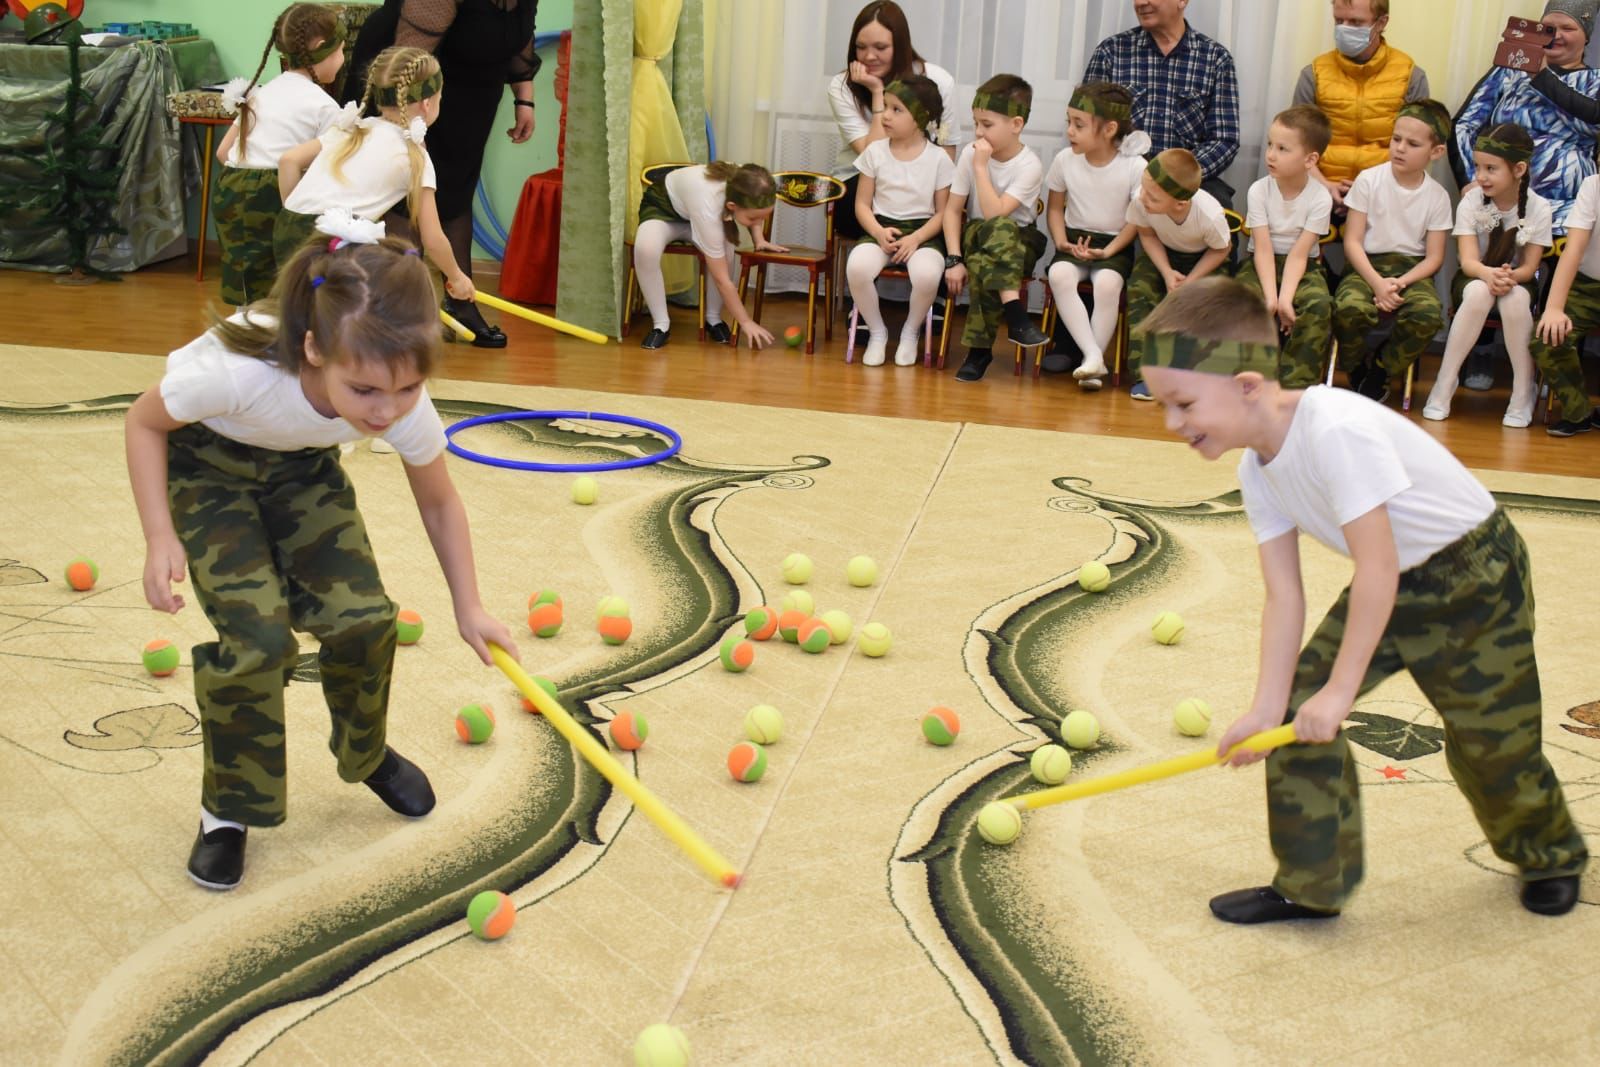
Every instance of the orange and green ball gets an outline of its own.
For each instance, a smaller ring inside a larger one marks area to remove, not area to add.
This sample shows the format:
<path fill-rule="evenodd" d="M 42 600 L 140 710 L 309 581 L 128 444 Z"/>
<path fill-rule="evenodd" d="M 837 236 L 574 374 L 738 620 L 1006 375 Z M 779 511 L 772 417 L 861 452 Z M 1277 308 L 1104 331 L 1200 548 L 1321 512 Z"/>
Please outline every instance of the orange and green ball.
<path fill-rule="evenodd" d="M 948 707 L 936 706 L 923 716 L 921 726 L 925 738 L 932 744 L 943 747 L 953 744 L 961 730 L 958 715 Z"/>
<path fill-rule="evenodd" d="M 608 727 L 612 741 L 619 748 L 626 751 L 636 751 L 645 743 L 649 732 L 648 722 L 641 713 L 625 710 L 615 714 Z"/>
<path fill-rule="evenodd" d="M 510 897 L 503 892 L 487 890 L 475 895 L 470 902 L 467 911 L 467 920 L 474 935 L 483 940 L 497 940 L 510 932 L 516 921 L 516 908 Z"/>
<path fill-rule="evenodd" d="M 396 640 L 401 645 L 415 645 L 423 635 L 424 629 L 423 620 L 419 613 L 413 610 L 406 609 L 398 612 L 396 619 Z"/>
<path fill-rule="evenodd" d="M 179 650 L 171 641 L 164 639 L 155 639 L 146 644 L 142 652 L 142 662 L 149 673 L 158 677 L 167 677 L 177 670 L 180 660 Z"/>
<path fill-rule="evenodd" d="M 455 729 L 461 741 L 472 744 L 481 744 L 489 739 L 495 729 L 495 720 L 492 710 L 486 703 L 471 703 L 461 708 L 457 713 L 455 719 Z"/>
<path fill-rule="evenodd" d="M 543 675 L 532 675 L 531 680 L 553 700 L 559 700 L 558 688 L 553 681 Z M 524 710 L 530 713 L 538 714 L 538 708 L 527 696 L 521 696 L 521 703 Z"/>
<path fill-rule="evenodd" d="M 797 627 L 796 643 L 806 652 L 816 654 L 825 651 L 832 642 L 832 633 L 824 622 L 819 618 L 808 618 Z"/>
<path fill-rule="evenodd" d="M 533 608 L 528 615 L 528 627 L 535 636 L 542 638 L 554 637 L 559 633 L 564 621 L 563 611 L 558 601 L 557 603 L 543 603 Z"/>
<path fill-rule="evenodd" d="M 751 741 L 743 741 L 733 747 L 727 759 L 727 766 L 730 774 L 737 782 L 750 783 L 760 780 L 767 767 L 767 758 L 764 747 Z"/>
<path fill-rule="evenodd" d="M 795 610 L 781 612 L 778 622 L 778 628 L 783 641 L 790 643 L 797 643 L 799 627 L 810 617 L 806 612 Z"/>
<path fill-rule="evenodd" d="M 77 557 L 70 561 L 64 569 L 64 578 L 68 585 L 75 591 L 86 591 L 92 588 L 99 578 L 99 567 L 91 560 L 85 557 Z"/>
<path fill-rule="evenodd" d="M 780 613 L 772 607 L 764 605 L 749 611 L 744 618 L 744 626 L 747 637 L 757 641 L 767 641 L 777 632 Z"/>
<path fill-rule="evenodd" d="M 725 639 L 720 646 L 719 657 L 723 667 L 728 671 L 734 673 L 742 673 L 752 665 L 755 657 L 755 646 L 748 640 L 734 635 Z"/>
<path fill-rule="evenodd" d="M 621 645 L 631 636 L 632 624 L 630 617 L 617 615 L 608 615 L 600 617 L 597 628 L 606 645 Z"/>

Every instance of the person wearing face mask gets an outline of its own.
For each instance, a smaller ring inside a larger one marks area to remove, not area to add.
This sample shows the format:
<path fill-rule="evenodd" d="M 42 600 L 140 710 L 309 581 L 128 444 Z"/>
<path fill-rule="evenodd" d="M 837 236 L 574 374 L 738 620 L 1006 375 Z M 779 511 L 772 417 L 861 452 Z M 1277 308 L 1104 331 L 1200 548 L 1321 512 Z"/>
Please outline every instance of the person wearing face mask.
<path fill-rule="evenodd" d="M 1389 22 L 1390 0 L 1332 0 L 1335 49 L 1322 55 L 1302 70 L 1293 96 L 1294 106 L 1313 105 L 1329 117 L 1333 139 L 1311 177 L 1326 187 L 1333 198 L 1335 214 L 1343 217 L 1345 196 L 1359 172 L 1381 164 L 1389 158 L 1389 144 L 1398 112 L 1407 104 L 1430 98 L 1427 74 L 1407 54 L 1388 44 L 1383 34 Z"/>

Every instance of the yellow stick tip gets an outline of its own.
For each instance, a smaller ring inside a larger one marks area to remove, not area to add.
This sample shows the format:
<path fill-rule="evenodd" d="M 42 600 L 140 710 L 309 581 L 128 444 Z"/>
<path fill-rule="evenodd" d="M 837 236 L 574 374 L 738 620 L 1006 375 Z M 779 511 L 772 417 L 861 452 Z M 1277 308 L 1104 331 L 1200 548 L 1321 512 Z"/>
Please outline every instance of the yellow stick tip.
<path fill-rule="evenodd" d="M 738 888 L 742 884 L 743 878 L 739 873 L 732 871 L 728 871 L 722 875 L 721 881 L 723 886 L 732 889 Z"/>

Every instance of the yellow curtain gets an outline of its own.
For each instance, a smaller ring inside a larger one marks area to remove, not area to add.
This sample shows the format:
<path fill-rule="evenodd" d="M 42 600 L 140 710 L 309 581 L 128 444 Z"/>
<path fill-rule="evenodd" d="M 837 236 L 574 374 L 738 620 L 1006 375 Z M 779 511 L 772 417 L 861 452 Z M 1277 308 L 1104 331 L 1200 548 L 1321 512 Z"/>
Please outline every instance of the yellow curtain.
<path fill-rule="evenodd" d="M 776 106 L 783 70 L 784 0 L 705 0 L 707 77 L 707 108 L 715 131 L 719 158 L 738 163 L 754 162 L 776 167 L 786 162 L 767 160 L 771 138 L 772 109 Z"/>
<path fill-rule="evenodd" d="M 667 82 L 658 64 L 671 53 L 683 4 L 681 0 L 636 0 L 634 16 L 631 111 L 628 173 L 632 182 L 627 199 L 627 231 L 630 240 L 637 228 L 639 200 L 642 189 L 637 178 L 645 166 L 666 162 L 689 161 L 688 148 Z M 669 256 L 663 266 L 667 291 L 673 294 L 689 287 L 694 272 L 688 264 Z"/>

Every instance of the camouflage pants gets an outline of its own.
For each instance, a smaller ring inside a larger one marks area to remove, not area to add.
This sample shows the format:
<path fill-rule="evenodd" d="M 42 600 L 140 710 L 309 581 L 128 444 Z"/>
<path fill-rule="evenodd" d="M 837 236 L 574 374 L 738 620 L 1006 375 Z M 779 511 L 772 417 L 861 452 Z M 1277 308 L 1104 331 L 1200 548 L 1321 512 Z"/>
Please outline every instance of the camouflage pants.
<path fill-rule="evenodd" d="M 1481 526 L 1402 575 L 1393 615 L 1360 687 L 1363 695 L 1393 673 L 1407 669 L 1444 721 L 1446 762 L 1496 855 L 1517 867 L 1526 881 L 1583 871 L 1588 851 L 1567 809 L 1560 785 L 1541 751 L 1541 695 L 1533 642 L 1534 606 L 1527 548 L 1504 512 L 1497 509 Z M 1266 770 L 1269 832 L 1279 868 L 1273 886 L 1287 898 L 1316 909 L 1337 910 L 1348 900 L 1363 874 L 1362 837 L 1356 766 L 1343 736 L 1330 744 L 1289 746 L 1268 755 Z M 1349 593 L 1346 588 L 1301 653 L 1290 704 L 1295 710 L 1327 682 L 1345 630 Z"/>
<path fill-rule="evenodd" d="M 277 269 L 281 270 L 316 231 L 314 216 L 283 209 L 279 213 L 274 227 L 273 248 Z"/>
<path fill-rule="evenodd" d="M 1552 399 L 1559 408 L 1561 420 L 1578 422 L 1590 418 L 1595 409 L 1588 396 L 1579 351 L 1580 341 L 1592 330 L 1600 327 L 1600 280 L 1590 278 L 1580 273 L 1575 279 L 1564 309 L 1572 322 L 1572 329 L 1563 344 L 1553 348 L 1543 343 L 1535 333 L 1531 347 L 1533 357 L 1549 386 Z"/>
<path fill-rule="evenodd" d="M 1279 381 L 1285 387 L 1298 389 L 1317 384 L 1322 380 L 1322 370 L 1329 351 L 1332 304 L 1323 267 L 1320 262 L 1308 260 L 1306 271 L 1293 296 L 1292 303 L 1296 316 L 1295 325 L 1281 351 Z M 1252 256 L 1247 256 L 1237 275 L 1238 280 L 1260 295 L 1264 291 Z M 1287 256 L 1275 256 L 1277 277 L 1280 281 Z"/>
<path fill-rule="evenodd" d="M 962 249 L 969 276 L 969 306 L 961 341 L 969 348 L 986 348 L 992 346 L 1002 318 L 999 292 L 1018 288 L 1030 276 L 1047 243 L 1044 233 L 1034 226 L 1020 226 L 1007 215 L 993 219 L 969 220 L 963 229 Z"/>
<path fill-rule="evenodd" d="M 168 435 L 169 504 L 186 553 L 196 596 L 217 633 L 217 640 L 193 648 L 195 693 L 201 721 L 205 756 L 202 804 L 222 819 L 258 826 L 281 824 L 286 812 L 284 689 L 299 657 L 295 628 L 318 638 L 321 681 L 332 719 L 330 746 L 344 781 L 362 782 L 384 758 L 387 708 L 395 638 L 396 607 L 385 594 L 352 489 L 334 448 L 283 452 L 246 446 L 194 423 Z"/>
<path fill-rule="evenodd" d="M 276 276 L 276 261 L 273 244 L 276 219 L 282 208 L 276 169 L 253 169 L 224 167 L 218 182 L 215 216 L 221 254 L 221 298 L 227 304 L 241 306 L 263 298 L 269 293 Z"/>
<path fill-rule="evenodd" d="M 1378 366 L 1392 377 L 1403 376 L 1426 349 L 1443 325 L 1442 306 L 1434 279 L 1428 278 L 1410 285 L 1402 295 L 1402 306 L 1395 312 L 1393 329 L 1378 361 Z M 1372 288 L 1354 269 L 1346 272 L 1338 287 L 1334 302 L 1334 333 L 1338 343 L 1338 367 L 1347 373 L 1369 359 L 1367 335 L 1378 328 L 1382 314 L 1377 308 Z M 1371 264 L 1380 277 L 1395 278 L 1402 276 L 1421 262 L 1422 258 L 1390 253 L 1369 256 Z"/>
<path fill-rule="evenodd" d="M 1128 321 L 1130 329 L 1134 328 L 1153 312 L 1167 294 L 1166 283 L 1153 260 L 1142 254 L 1134 264 L 1128 279 L 1126 293 Z M 1167 248 L 1166 253 L 1172 270 L 1188 275 L 1204 256 L 1205 252 L 1187 253 Z M 1133 382 L 1143 381 L 1141 370 L 1144 342 L 1143 335 L 1134 330 L 1131 334 L 1129 346 L 1129 367 Z"/>

